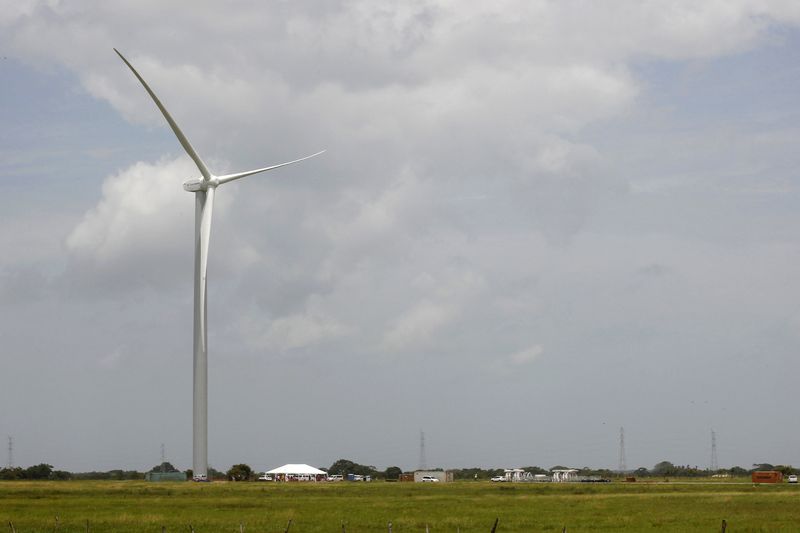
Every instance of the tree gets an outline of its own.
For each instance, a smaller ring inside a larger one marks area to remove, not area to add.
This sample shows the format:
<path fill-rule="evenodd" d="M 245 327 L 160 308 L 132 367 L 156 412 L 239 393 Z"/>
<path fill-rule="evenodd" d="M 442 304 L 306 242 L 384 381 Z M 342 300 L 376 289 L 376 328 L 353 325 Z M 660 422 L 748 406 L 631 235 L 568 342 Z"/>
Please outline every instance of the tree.
<path fill-rule="evenodd" d="M 232 481 L 248 481 L 252 477 L 253 471 L 251 467 L 245 464 L 236 464 L 229 469 L 226 474 L 227 478 Z"/>
<path fill-rule="evenodd" d="M 18 480 L 24 478 L 24 472 L 22 468 L 18 467 L 11 468 L 6 468 L 0 469 L 0 479 L 5 480 Z"/>
<path fill-rule="evenodd" d="M 652 470 L 652 474 L 659 476 L 674 476 L 677 472 L 678 469 L 669 461 L 663 461 L 656 464 Z"/>
<path fill-rule="evenodd" d="M 54 470 L 51 475 L 51 478 L 55 480 L 68 480 L 72 478 L 72 474 L 70 472 L 66 471 L 58 470 Z"/>
<path fill-rule="evenodd" d="M 42 464 L 37 465 L 29 467 L 24 470 L 24 479 L 49 479 L 53 471 L 53 466 L 51 465 L 42 463 Z"/>
<path fill-rule="evenodd" d="M 170 462 L 165 461 L 159 465 L 154 466 L 149 472 L 168 472 L 170 473 L 175 472 L 179 472 L 179 470 L 173 466 Z"/>
<path fill-rule="evenodd" d="M 403 470 L 396 466 L 391 466 L 386 469 L 385 474 L 385 478 L 388 480 L 398 480 Z"/>
<path fill-rule="evenodd" d="M 365 475 L 376 477 L 379 472 L 377 470 L 374 466 L 361 465 L 352 461 L 344 459 L 338 459 L 328 470 L 328 474 L 331 475 L 337 474 L 345 476 L 348 474 Z"/>
<path fill-rule="evenodd" d="M 774 470 L 780 471 L 783 475 L 787 476 L 790 475 L 795 474 L 799 471 L 790 465 L 775 465 Z"/>
<path fill-rule="evenodd" d="M 738 466 L 735 466 L 729 469 L 729 471 L 730 475 L 734 477 L 743 477 L 748 475 L 749 473 L 747 470 L 742 467 Z"/>

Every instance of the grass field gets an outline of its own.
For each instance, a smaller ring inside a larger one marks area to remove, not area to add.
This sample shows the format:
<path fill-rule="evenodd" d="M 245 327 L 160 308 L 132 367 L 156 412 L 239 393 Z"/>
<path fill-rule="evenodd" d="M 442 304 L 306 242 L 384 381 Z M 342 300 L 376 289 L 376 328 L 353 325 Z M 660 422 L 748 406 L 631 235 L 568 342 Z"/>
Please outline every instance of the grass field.
<path fill-rule="evenodd" d="M 393 533 L 424 532 L 427 523 L 431 532 L 489 533 L 495 518 L 499 518 L 498 533 L 548 531 L 613 531 L 667 531 L 706 532 L 719 531 L 722 518 L 728 521 L 728 532 L 757 531 L 800 531 L 800 487 L 793 485 L 762 485 L 723 483 L 498 484 L 465 482 L 446 484 L 380 483 L 283 484 L 273 483 L 170 483 L 69 481 L 65 482 L 0 482 L 0 519 L 7 532 L 12 520 L 17 532 L 86 532 L 87 521 L 91 532 L 160 532 L 163 524 L 167 531 L 188 532 L 191 523 L 196 532 L 238 532 L 241 522 L 247 532 L 282 533 L 291 518 L 291 533 L 329 532 L 341 533 L 343 522 L 347 532 L 386 532 L 388 521 L 393 523 Z"/>

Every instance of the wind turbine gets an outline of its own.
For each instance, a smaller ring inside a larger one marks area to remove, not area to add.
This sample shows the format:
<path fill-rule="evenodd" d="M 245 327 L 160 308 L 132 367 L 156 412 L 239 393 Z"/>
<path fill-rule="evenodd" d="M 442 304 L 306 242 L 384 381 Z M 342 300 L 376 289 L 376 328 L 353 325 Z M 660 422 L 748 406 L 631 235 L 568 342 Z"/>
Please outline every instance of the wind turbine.
<path fill-rule="evenodd" d="M 184 189 L 195 194 L 195 256 L 194 297 L 193 418 L 193 477 L 195 481 L 207 481 L 208 466 L 207 451 L 207 354 L 207 272 L 209 243 L 215 192 L 219 185 L 255 174 L 272 170 L 308 159 L 324 152 L 324 150 L 296 160 L 253 170 L 219 176 L 214 175 L 207 167 L 156 95 L 127 59 L 115 47 L 114 50 L 137 78 L 159 109 L 186 152 L 195 163 L 202 177 L 188 179 L 183 184 Z"/>

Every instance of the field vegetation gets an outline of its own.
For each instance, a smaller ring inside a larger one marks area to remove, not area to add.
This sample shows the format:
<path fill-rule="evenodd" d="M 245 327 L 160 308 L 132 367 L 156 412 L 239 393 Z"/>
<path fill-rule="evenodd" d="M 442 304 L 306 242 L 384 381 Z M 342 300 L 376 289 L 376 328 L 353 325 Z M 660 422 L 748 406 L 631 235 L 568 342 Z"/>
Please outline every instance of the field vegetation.
<path fill-rule="evenodd" d="M 800 486 L 784 484 L 755 486 L 744 478 L 734 482 L 671 482 L 530 484 L 475 482 L 440 484 L 387 483 L 244 483 L 224 482 L 201 484 L 187 482 L 151 483 L 136 481 L 13 481 L 0 483 L 0 521 L 19 532 L 102 532 L 133 532 L 190 531 L 190 524 L 197 533 L 229 531 L 263 532 L 282 533 L 291 519 L 290 533 L 333 532 L 386 532 L 391 521 L 393 533 L 420 532 L 489 533 L 495 518 L 499 518 L 498 532 L 572 531 L 719 531 L 723 518 L 729 523 L 728 531 L 797 531 L 800 523 Z"/>

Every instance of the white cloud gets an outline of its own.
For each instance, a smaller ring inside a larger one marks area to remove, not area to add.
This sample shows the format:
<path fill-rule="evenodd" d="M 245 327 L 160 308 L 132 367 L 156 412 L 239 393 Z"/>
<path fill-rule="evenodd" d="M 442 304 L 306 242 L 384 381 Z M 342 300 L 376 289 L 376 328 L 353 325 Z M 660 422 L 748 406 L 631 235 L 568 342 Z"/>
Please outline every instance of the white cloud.
<path fill-rule="evenodd" d="M 254 349 L 269 352 L 275 351 L 283 352 L 310 347 L 342 337 L 351 333 L 352 329 L 338 322 L 320 311 L 306 309 L 305 311 L 267 321 L 259 318 L 255 315 L 248 315 L 239 322 L 239 330 L 244 336 L 248 344 Z"/>
<path fill-rule="evenodd" d="M 439 279 L 434 280 L 429 274 L 420 274 L 413 282 L 415 288 L 426 295 L 395 319 L 391 321 L 383 338 L 383 347 L 390 351 L 400 351 L 409 348 L 425 346 L 444 328 L 459 319 L 469 306 L 473 304 L 486 288 L 484 279 L 475 272 L 450 268 L 446 270 Z M 441 339 L 446 344 L 448 340 Z"/>
<path fill-rule="evenodd" d="M 510 363 L 515 366 L 520 366 L 529 364 L 536 360 L 545 351 L 542 345 L 537 344 L 511 354 L 508 357 Z"/>
<path fill-rule="evenodd" d="M 252 352 L 314 355 L 326 381 L 374 372 L 400 382 L 408 375 L 458 375 L 464 391 L 529 364 L 542 371 L 541 386 L 516 389 L 527 400 L 565 379 L 631 378 L 635 384 L 662 378 L 662 366 L 685 365 L 669 392 L 646 401 L 653 412 L 691 376 L 709 376 L 722 367 L 734 377 L 770 375 L 732 352 L 795 329 L 797 287 L 794 180 L 796 131 L 772 138 L 796 100 L 791 61 L 800 6 L 796 2 L 742 1 L 608 2 L 503 0 L 499 2 L 413 1 L 302 2 L 211 4 L 187 11 L 181 2 L 28 2 L 0 13 L 0 45 L 17 66 L 44 65 L 68 88 L 80 82 L 87 94 L 103 100 L 97 119 L 120 138 L 108 153 L 139 134 L 150 153 L 178 153 L 179 147 L 147 95 L 110 48 L 120 48 L 155 89 L 204 158 L 223 157 L 237 171 L 329 148 L 321 158 L 220 188 L 212 238 L 209 314 L 223 372 L 254 365 L 240 380 L 268 371 L 290 384 L 295 357 L 235 357 Z M 25 215 L 2 219 L 17 231 L 2 235 L 1 310 L 7 351 L 34 358 L 64 351 L 96 355 L 121 342 L 143 354 L 190 354 L 191 300 L 194 201 L 180 186 L 197 169 L 183 156 L 132 165 L 105 179 L 101 193 L 76 181 L 68 214 L 54 193 L 49 214 L 38 203 L 45 193 L 17 180 L 0 181 Z M 503 387 L 497 387 L 474 411 L 515 413 Z M 743 92 L 747 83 L 760 90 L 789 87 L 779 98 L 756 98 Z M 332 406 L 297 403 L 331 419 Z M 705 357 L 731 358 L 732 364 L 702 366 Z M 116 112 L 136 125 L 124 129 L 107 115 Z M 423 372 L 414 359 L 416 353 L 433 354 Z M 627 404 L 598 403 L 623 416 Z M 41 322 L 63 328 L 40 336 Z M 420 416 L 402 405 L 397 418 Z M 503 368 L 495 377 L 483 374 L 493 364 Z M 101 364 L 114 364 L 120 352 L 111 352 Z M 649 275 L 653 264 L 670 275 Z M 741 116 L 743 105 L 760 111 Z M 11 96 L 26 104 L 22 89 Z"/>
<path fill-rule="evenodd" d="M 177 159 L 151 164 L 140 162 L 104 181 L 102 197 L 97 206 L 86 213 L 83 219 L 72 231 L 67 238 L 66 245 L 71 254 L 102 264 L 107 263 L 140 251 L 139 247 L 148 245 L 160 251 L 178 242 L 178 230 L 186 227 L 184 216 L 187 210 L 176 208 L 189 200 L 188 195 L 182 190 L 180 177 L 198 173 L 186 156 Z"/>

